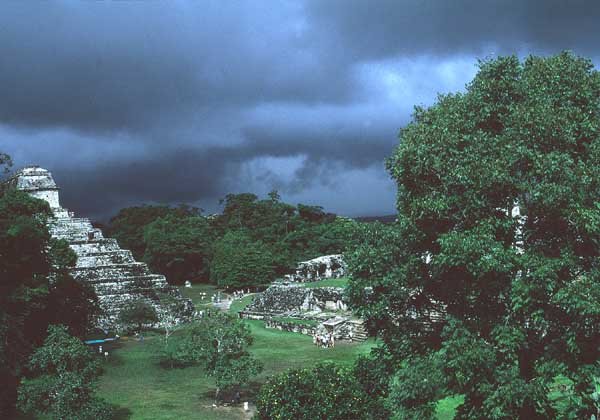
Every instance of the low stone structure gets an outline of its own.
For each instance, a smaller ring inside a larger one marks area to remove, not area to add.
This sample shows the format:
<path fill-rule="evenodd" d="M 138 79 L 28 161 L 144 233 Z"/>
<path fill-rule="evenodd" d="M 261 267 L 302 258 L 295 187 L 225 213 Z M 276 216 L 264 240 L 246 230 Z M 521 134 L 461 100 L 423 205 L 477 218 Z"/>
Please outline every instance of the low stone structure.
<path fill-rule="evenodd" d="M 66 240 L 77 256 L 77 265 L 70 273 L 77 280 L 87 282 L 94 287 L 104 313 L 98 324 L 104 329 L 118 327 L 118 314 L 131 301 L 144 300 L 155 308 L 160 319 L 178 322 L 192 316 L 194 307 L 191 301 L 182 297 L 178 289 L 168 284 L 164 276 L 151 273 L 146 264 L 135 261 L 130 251 L 121 249 L 115 239 L 104 238 L 101 230 L 93 227 L 88 218 L 75 218 L 73 213 L 61 207 L 59 200 L 59 190 L 50 172 L 37 166 L 30 166 L 19 171 L 7 181 L 8 187 L 25 191 L 37 198 L 47 201 L 50 205 L 53 215 L 49 222 L 49 230 L 53 238 Z"/>
<path fill-rule="evenodd" d="M 330 287 L 309 288 L 297 283 L 295 284 L 276 284 L 271 286 L 263 292 L 255 296 L 253 302 L 240 312 L 240 317 L 248 319 L 256 319 L 265 320 L 266 328 L 274 328 L 309 335 L 323 335 L 330 334 L 337 340 L 363 341 L 368 337 L 362 320 L 353 318 L 347 307 L 344 296 L 344 288 Z"/>
<path fill-rule="evenodd" d="M 258 294 L 250 305 L 245 309 L 248 311 L 278 314 L 296 312 L 347 311 L 347 305 L 344 299 L 344 289 L 336 287 L 307 288 L 297 284 L 288 285 L 282 284 L 277 284 L 271 286 L 262 293 Z"/>
<path fill-rule="evenodd" d="M 346 273 L 346 265 L 343 259 L 343 256 L 339 254 L 322 256 L 306 261 L 298 263 L 297 267 L 294 274 L 289 274 L 285 276 L 286 280 L 294 282 L 309 282 L 332 278 L 342 278 Z"/>

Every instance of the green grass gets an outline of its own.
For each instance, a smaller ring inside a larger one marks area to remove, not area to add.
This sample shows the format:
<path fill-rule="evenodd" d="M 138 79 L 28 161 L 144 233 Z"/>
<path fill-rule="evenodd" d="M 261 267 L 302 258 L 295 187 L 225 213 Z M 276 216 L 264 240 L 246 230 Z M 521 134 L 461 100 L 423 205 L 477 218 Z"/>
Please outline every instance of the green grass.
<path fill-rule="evenodd" d="M 241 298 L 242 299 L 237 299 L 232 302 L 230 307 L 229 310 L 230 313 L 238 313 L 244 309 L 252 302 L 254 295 L 255 294 L 250 294 L 252 295 L 247 295 Z"/>
<path fill-rule="evenodd" d="M 255 320 L 247 320 L 254 338 L 254 342 L 250 349 L 251 353 L 264 362 L 265 368 L 260 377 L 265 377 L 289 368 L 307 367 L 319 362 L 334 362 L 342 364 L 352 364 L 359 355 L 367 354 L 375 344 L 374 338 L 361 343 L 336 343 L 335 348 L 330 349 L 320 348 L 314 345 L 311 337 L 305 335 L 273 329 L 265 329 L 263 321 Z"/>
<path fill-rule="evenodd" d="M 195 418 L 211 420 L 224 419 L 243 419 L 241 409 L 211 408 L 214 386 L 212 380 L 204 376 L 200 368 L 194 367 L 167 370 L 159 367 L 157 357 L 163 342 L 160 336 L 146 338 L 144 343 L 131 340 L 119 343 L 118 348 L 110 350 L 110 356 L 104 367 L 104 371 L 99 384 L 99 395 L 120 407 L 121 418 L 142 419 L 172 419 Z"/>
<path fill-rule="evenodd" d="M 217 291 L 220 291 L 217 286 L 209 284 L 192 284 L 192 287 L 186 288 L 188 287 L 180 286 L 179 289 L 183 296 L 190 299 L 198 309 L 211 304 L 211 296 L 217 293 Z M 202 297 L 201 293 L 206 293 L 206 297 Z"/>
<path fill-rule="evenodd" d="M 121 341 L 111 348 L 107 348 L 110 354 L 99 383 L 99 395 L 120 407 L 122 418 L 141 419 L 184 419 L 193 418 L 210 420 L 215 419 L 243 419 L 244 415 L 239 407 L 212 407 L 214 388 L 213 378 L 206 378 L 200 368 L 194 367 L 179 369 L 165 369 L 159 366 L 158 359 L 162 344 L 162 336 L 157 334 L 147 336 L 143 343 L 132 339 Z M 358 355 L 368 353 L 375 343 L 372 339 L 362 343 L 336 343 L 335 349 L 321 349 L 312 344 L 312 337 L 263 327 L 265 322 L 247 320 L 255 340 L 249 351 L 264 363 L 264 370 L 245 391 L 245 396 L 250 399 L 269 376 L 283 371 L 289 368 L 308 367 L 320 362 L 329 361 L 348 365 L 352 363 Z"/>
<path fill-rule="evenodd" d="M 345 277 L 341 277 L 343 278 L 328 279 L 312 282 L 302 283 L 302 286 L 307 288 L 330 287 L 346 287 L 348 283 L 349 279 Z"/>
<path fill-rule="evenodd" d="M 456 395 L 458 396 L 447 397 L 439 401 L 438 401 L 436 409 L 436 418 L 439 420 L 449 420 L 453 419 L 456 413 L 456 409 L 464 402 L 464 396 L 460 395 Z"/>

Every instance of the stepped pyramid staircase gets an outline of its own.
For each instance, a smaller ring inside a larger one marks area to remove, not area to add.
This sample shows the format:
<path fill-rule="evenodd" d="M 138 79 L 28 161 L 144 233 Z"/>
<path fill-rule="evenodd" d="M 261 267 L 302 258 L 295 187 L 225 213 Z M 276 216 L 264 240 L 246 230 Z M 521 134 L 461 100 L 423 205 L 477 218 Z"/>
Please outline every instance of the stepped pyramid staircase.
<path fill-rule="evenodd" d="M 190 300 L 183 298 L 178 289 L 168 284 L 164 276 L 151 273 L 146 264 L 135 261 L 130 251 L 121 249 L 115 239 L 105 238 L 100 229 L 94 228 L 88 218 L 76 218 L 73 213 L 59 206 L 58 189 L 49 171 L 35 166 L 22 169 L 7 181 L 8 186 L 25 191 L 37 198 L 43 199 L 49 203 L 54 216 L 49 220 L 49 230 L 53 238 L 66 240 L 78 257 L 77 263 L 71 274 L 76 280 L 87 282 L 94 287 L 104 313 L 98 323 L 101 328 L 118 327 L 118 317 L 120 312 L 129 302 L 140 299 L 146 301 L 156 309 L 159 319 L 177 322 L 190 317 L 193 313 L 193 305 Z"/>
<path fill-rule="evenodd" d="M 349 322 L 353 325 L 352 334 L 353 332 L 352 340 L 361 342 L 366 340 L 368 338 L 368 334 L 365 328 L 364 323 L 362 320 L 350 320 Z"/>

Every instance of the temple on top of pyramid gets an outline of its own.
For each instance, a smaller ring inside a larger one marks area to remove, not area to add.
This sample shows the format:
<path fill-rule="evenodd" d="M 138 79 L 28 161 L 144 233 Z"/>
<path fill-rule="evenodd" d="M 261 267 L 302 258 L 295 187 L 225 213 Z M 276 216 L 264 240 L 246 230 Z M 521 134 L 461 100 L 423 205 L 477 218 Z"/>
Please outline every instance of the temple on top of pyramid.
<path fill-rule="evenodd" d="M 151 273 L 147 265 L 136 261 L 129 250 L 121 249 L 115 239 L 105 238 L 100 229 L 93 227 L 89 219 L 74 217 L 73 213 L 61 207 L 59 199 L 59 189 L 49 171 L 37 166 L 28 166 L 18 171 L 5 182 L 8 187 L 24 191 L 37 198 L 47 201 L 51 208 L 53 216 L 49 221 L 49 230 L 52 237 L 66 240 L 78 257 L 76 267 L 72 269 L 71 274 L 76 280 L 87 282 L 94 287 L 104 313 L 99 321 L 98 326 L 107 329 L 118 327 L 119 312 L 130 302 L 136 300 L 144 300 L 155 308 L 160 320 L 183 321 L 193 315 L 193 305 L 190 300 L 183 297 L 177 288 L 168 284 L 164 276 Z"/>

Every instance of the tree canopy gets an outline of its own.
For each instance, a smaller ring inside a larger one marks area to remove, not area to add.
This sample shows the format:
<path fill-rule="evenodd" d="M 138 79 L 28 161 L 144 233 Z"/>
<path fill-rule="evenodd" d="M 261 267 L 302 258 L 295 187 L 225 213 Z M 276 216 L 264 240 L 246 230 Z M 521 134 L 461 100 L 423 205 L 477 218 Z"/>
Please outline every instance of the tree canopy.
<path fill-rule="evenodd" d="M 121 209 L 118 214 L 111 218 L 110 222 L 106 229 L 106 234 L 117 239 L 121 247 L 125 249 L 131 250 L 135 258 L 139 260 L 143 258 L 146 248 L 146 243 L 144 239 L 144 230 L 146 226 L 159 218 L 171 215 L 177 217 L 195 216 L 200 214 L 200 210 L 196 208 L 185 206 L 176 207 L 147 205 L 130 207 Z"/>
<path fill-rule="evenodd" d="M 42 344 L 49 323 L 60 321 L 68 325 L 73 334 L 83 335 L 98 313 L 97 298 L 93 290 L 74 281 L 67 270 L 75 264 L 75 255 L 64 241 L 51 239 L 46 223 L 50 213 L 48 204 L 19 191 L 0 191 L 0 414 L 9 412 L 13 409 L 16 396 L 16 386 L 23 373 L 25 364 L 35 347 Z"/>
<path fill-rule="evenodd" d="M 208 311 L 204 317 L 187 328 L 180 335 L 168 340 L 163 356 L 163 364 L 173 367 L 177 366 L 198 364 L 202 366 L 206 375 L 215 378 L 216 391 L 215 398 L 220 399 L 225 391 L 229 391 L 249 382 L 251 378 L 262 371 L 262 364 L 248 352 L 248 348 L 252 343 L 253 339 L 248 325 L 228 314 L 218 311 L 213 312 Z"/>
<path fill-rule="evenodd" d="M 210 276 L 212 281 L 219 286 L 233 289 L 266 285 L 274 280 L 275 274 L 273 267 L 273 256 L 267 246 L 260 242 L 254 242 L 243 230 L 229 232 L 215 244 L 213 261 L 211 263 Z"/>
<path fill-rule="evenodd" d="M 159 218 L 145 226 L 143 239 L 146 246 L 143 259 L 149 264 L 151 268 L 165 275 L 170 283 L 180 284 L 187 280 L 208 280 L 209 266 L 212 250 L 212 234 L 208 221 L 203 217 L 198 215 L 186 216 L 180 216 L 173 213 Z"/>
<path fill-rule="evenodd" d="M 388 353 L 396 358 L 398 368 L 389 397 L 397 418 L 432 417 L 432 403 L 445 395 L 464 394 L 465 401 L 458 410 L 457 418 L 553 418 L 561 414 L 548 395 L 559 375 L 572 383 L 567 413 L 581 419 L 595 413 L 592 397 L 594 378 L 599 376 L 600 304 L 600 76 L 588 60 L 564 53 L 550 57 L 530 57 L 521 63 L 515 56 L 481 62 L 479 72 L 464 93 L 441 95 L 431 108 L 416 108 L 412 122 L 400 132 L 400 144 L 388 162 L 389 171 L 398 184 L 398 221 L 390 231 L 373 227 L 349 263 L 353 272 L 350 294 L 355 308 L 380 330 Z"/>
<path fill-rule="evenodd" d="M 346 419 L 358 420 L 375 418 L 370 397 L 361 387 L 350 369 L 341 367 L 331 363 L 317 365 L 313 368 L 291 369 L 272 378 L 262 387 L 257 399 L 257 413 L 256 418 L 261 420 L 282 419 L 310 420 L 315 419 Z"/>
<path fill-rule="evenodd" d="M 264 200 L 252 193 L 229 194 L 222 200 L 223 210 L 221 214 L 206 217 L 201 215 L 199 210 L 191 207 L 141 206 L 122 209 L 111 221 L 106 230 L 107 236 L 114 236 L 124 248 L 131 249 L 136 258 L 142 258 L 154 270 L 165 275 L 170 283 L 180 283 L 186 280 L 199 282 L 216 279 L 215 275 L 209 275 L 209 271 L 222 271 L 223 267 L 220 257 L 225 253 L 232 255 L 233 245 L 224 252 L 230 237 L 238 237 L 247 245 L 256 249 L 265 259 L 269 259 L 268 280 L 261 276 L 247 277 L 236 286 L 225 285 L 229 287 L 260 286 L 277 276 L 292 272 L 298 262 L 328 254 L 339 254 L 355 245 L 356 222 L 325 212 L 321 207 L 300 204 L 296 206 L 283 202 L 277 191 L 272 191 Z M 247 258 L 250 252 L 239 257 Z"/>
<path fill-rule="evenodd" d="M 65 326 L 52 325 L 48 329 L 48 335 L 43 345 L 34 352 L 28 364 L 30 377 L 24 380 L 19 389 L 19 406 L 23 412 L 45 415 L 59 419 L 95 419 L 99 420 L 112 418 L 112 408 L 102 400 L 94 396 L 94 390 L 93 385 L 100 372 L 100 365 L 91 352 L 80 340 L 69 335 Z"/>

